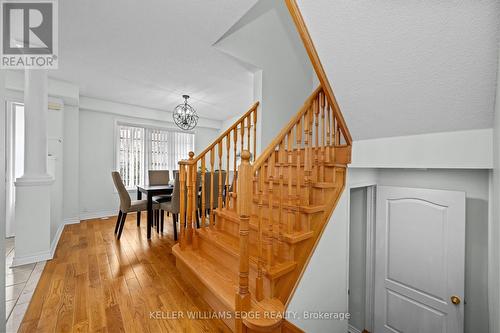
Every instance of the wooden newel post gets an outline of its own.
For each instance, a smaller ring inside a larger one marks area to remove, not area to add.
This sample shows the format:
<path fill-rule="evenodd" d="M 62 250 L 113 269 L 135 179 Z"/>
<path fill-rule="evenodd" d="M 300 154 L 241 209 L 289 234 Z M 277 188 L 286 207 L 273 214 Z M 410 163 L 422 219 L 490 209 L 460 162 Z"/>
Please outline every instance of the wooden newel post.
<path fill-rule="evenodd" d="M 237 212 L 240 222 L 239 228 L 240 244 L 239 279 L 239 284 L 235 303 L 236 311 L 243 312 L 250 310 L 251 298 L 249 291 L 249 221 L 251 213 L 252 195 L 252 167 L 250 163 L 250 152 L 244 149 L 241 153 L 242 161 L 238 169 L 238 175 Z M 237 319 L 236 324 L 237 331 L 242 330 L 242 324 L 241 319 Z"/>
<path fill-rule="evenodd" d="M 180 231 L 180 245 L 181 249 L 185 249 L 186 245 L 185 221 L 186 207 L 186 202 L 185 200 L 186 196 L 185 192 L 186 178 L 186 171 L 184 161 L 180 161 L 179 164 L 179 174 L 180 196 L 180 209 L 179 213 L 178 220 Z"/>
<path fill-rule="evenodd" d="M 193 230 L 192 226 L 193 220 L 196 216 L 193 216 L 193 207 L 194 203 L 192 199 L 195 190 L 193 185 L 196 181 L 196 175 L 193 180 L 193 169 L 194 165 L 191 163 L 189 163 L 187 173 L 187 209 L 186 213 L 187 217 L 187 231 L 186 236 L 187 240 L 187 244 L 192 244 L 193 234 Z M 194 156 L 194 152 L 189 152 L 189 161 L 192 162 Z"/>

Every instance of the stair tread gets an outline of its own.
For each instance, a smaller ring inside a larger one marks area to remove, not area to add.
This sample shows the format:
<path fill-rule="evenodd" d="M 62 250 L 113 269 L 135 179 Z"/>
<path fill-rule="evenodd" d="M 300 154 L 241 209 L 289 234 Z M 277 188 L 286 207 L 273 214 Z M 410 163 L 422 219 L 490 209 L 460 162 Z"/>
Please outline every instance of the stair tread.
<path fill-rule="evenodd" d="M 284 240 L 288 243 L 294 244 L 309 238 L 313 236 L 313 231 L 295 231 L 292 233 L 286 233 L 286 232 L 282 234 Z M 239 223 L 239 217 L 235 211 L 224 208 L 220 210 L 219 209 L 215 210 L 216 214 L 222 215 L 223 217 Z M 256 215 L 252 215 L 250 218 L 249 227 L 253 230 L 258 231 L 258 223 L 259 217 Z M 268 218 L 263 216 L 263 225 L 267 226 L 268 222 Z M 276 222 L 274 226 L 274 231 L 277 235 L 278 231 L 278 226 Z M 267 228 L 264 228 L 263 232 L 267 235 Z"/>
<path fill-rule="evenodd" d="M 204 256 L 198 251 L 188 247 L 182 251 L 177 243 L 172 250 L 177 259 L 181 259 L 188 267 L 204 284 L 207 288 L 227 306 L 230 311 L 235 311 L 235 298 L 238 288 L 237 275 L 227 269 L 222 265 L 210 258 Z M 269 299 L 265 299 L 259 302 L 251 296 L 251 312 L 258 312 L 262 314 L 271 312 L 276 313 L 284 313 L 284 305 L 277 298 Z M 261 314 L 259 319 L 246 318 L 245 322 L 254 327 L 273 327 L 281 322 L 281 318 L 268 318 Z"/>
<path fill-rule="evenodd" d="M 223 301 L 225 305 L 232 309 L 235 307 L 235 297 L 237 281 L 236 279 L 236 275 L 231 272 L 216 262 L 214 260 L 200 255 L 200 253 L 189 248 L 182 250 L 178 244 L 171 249 L 177 258 L 182 258 L 183 262 L 200 278 L 209 289 Z"/>
<path fill-rule="evenodd" d="M 213 242 L 217 244 L 229 253 L 235 257 L 239 257 L 239 240 L 238 238 L 224 232 L 206 228 L 208 229 L 198 229 L 197 231 L 199 236 L 205 239 Z M 269 269 L 263 266 L 263 273 L 270 277 L 272 279 L 277 278 L 285 274 L 294 269 L 296 265 L 296 261 L 283 261 L 285 262 L 276 263 Z M 250 264 L 256 268 L 258 261 L 258 257 L 251 254 L 249 254 Z"/>

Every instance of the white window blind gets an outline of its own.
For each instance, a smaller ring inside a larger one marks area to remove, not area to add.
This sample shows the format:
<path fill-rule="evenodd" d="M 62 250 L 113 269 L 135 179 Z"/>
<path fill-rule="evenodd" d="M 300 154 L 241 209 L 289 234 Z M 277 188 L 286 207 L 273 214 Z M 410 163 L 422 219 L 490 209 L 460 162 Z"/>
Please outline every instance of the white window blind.
<path fill-rule="evenodd" d="M 175 132 L 168 132 L 168 147 L 167 151 L 168 157 L 167 157 L 169 170 L 177 170 L 179 161 L 184 159 L 188 159 L 188 155 L 190 151 L 194 151 L 194 134 L 189 133 Z"/>
<path fill-rule="evenodd" d="M 133 187 L 144 182 L 144 129 L 142 128 L 130 126 L 119 126 L 119 168 L 122 179 L 126 187 L 129 188 Z"/>
<path fill-rule="evenodd" d="M 126 188 L 132 189 L 141 184 L 147 183 L 148 170 L 178 170 L 178 160 L 187 159 L 189 151 L 194 151 L 194 134 L 190 133 L 176 132 L 162 129 L 124 125 L 118 125 L 119 137 L 118 167 Z"/>
<path fill-rule="evenodd" d="M 148 145 L 148 164 L 150 170 L 162 170 L 169 169 L 168 164 L 168 153 L 167 155 L 168 147 L 168 131 L 155 129 L 147 129 Z"/>

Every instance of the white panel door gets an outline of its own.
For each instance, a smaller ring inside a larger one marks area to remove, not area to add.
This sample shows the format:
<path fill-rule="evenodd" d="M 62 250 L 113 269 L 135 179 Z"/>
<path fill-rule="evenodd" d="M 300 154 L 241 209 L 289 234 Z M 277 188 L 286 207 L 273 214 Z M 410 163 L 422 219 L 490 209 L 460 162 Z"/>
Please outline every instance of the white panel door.
<path fill-rule="evenodd" d="M 465 236 L 465 193 L 461 192 L 397 187 L 377 186 L 375 275 L 375 300 L 374 313 L 375 333 L 395 332 L 414 333 L 463 333 Z"/>

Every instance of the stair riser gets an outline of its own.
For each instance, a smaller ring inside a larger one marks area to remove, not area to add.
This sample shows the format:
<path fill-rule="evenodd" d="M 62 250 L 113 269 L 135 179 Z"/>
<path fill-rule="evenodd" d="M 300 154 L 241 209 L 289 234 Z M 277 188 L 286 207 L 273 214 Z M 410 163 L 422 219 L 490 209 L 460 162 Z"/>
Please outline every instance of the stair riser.
<path fill-rule="evenodd" d="M 350 163 L 350 155 L 351 150 L 350 147 L 341 146 L 337 147 L 329 146 L 331 147 L 326 147 L 322 150 L 321 148 L 317 149 L 313 147 L 312 150 L 312 162 L 318 161 L 319 162 L 323 160 L 327 163 L 329 162 L 331 163 L 346 164 Z M 292 152 L 292 163 L 295 164 L 297 163 L 297 156 L 300 156 L 301 163 L 304 163 L 305 158 L 306 154 L 306 150 L 303 148 L 299 150 L 294 149 Z M 289 156 L 287 149 L 282 157 L 283 161 L 288 161 Z M 275 163 L 279 163 L 279 156 L 277 150 L 274 154 L 274 159 Z"/>
<path fill-rule="evenodd" d="M 313 168 L 311 175 L 311 180 L 316 181 L 330 182 L 334 182 L 336 179 L 334 175 L 334 170 L 339 169 L 331 166 L 324 166 L 324 179 L 321 180 L 318 173 L 320 168 Z M 300 167 L 297 178 L 297 171 L 296 165 L 292 165 L 292 170 L 293 174 L 292 179 L 294 183 L 299 178 L 302 185 L 304 184 L 305 176 L 304 167 Z M 275 180 L 279 179 L 280 168 L 276 167 L 275 166 L 273 176 Z M 284 166 L 282 171 L 284 179 L 288 179 L 288 166 Z M 264 167 L 265 173 L 267 176 L 267 167 L 268 166 Z"/>
<path fill-rule="evenodd" d="M 321 188 L 312 186 L 311 191 L 310 202 L 318 205 L 325 204 L 325 195 L 327 195 L 329 190 L 334 192 L 335 188 Z M 281 196 L 283 204 L 288 204 L 289 198 L 289 190 L 287 185 L 280 186 L 280 184 L 274 184 L 272 191 L 273 195 L 273 199 L 276 203 Z M 297 186 L 293 184 L 292 189 L 292 204 L 295 204 L 297 201 L 297 197 L 299 194 L 302 203 L 305 199 L 306 187 L 303 185 L 301 185 L 300 189 L 297 193 Z M 265 197 L 263 199 L 267 204 L 267 196 L 269 193 L 269 183 L 265 183 L 264 193 Z M 259 197 L 257 194 L 257 201 L 261 199 Z M 258 193 L 255 189 L 253 193 Z"/>
<path fill-rule="evenodd" d="M 198 278 L 184 263 L 183 261 L 177 258 L 176 261 L 176 266 L 184 280 L 187 280 L 198 292 L 203 299 L 212 307 L 213 311 L 217 312 L 221 312 L 229 311 L 230 307 L 226 304 L 220 301 L 220 298 L 213 294 Z M 227 326 L 234 332 L 235 330 L 235 320 L 228 317 L 222 319 Z"/>
<path fill-rule="evenodd" d="M 298 213 L 293 210 L 289 211 L 284 207 L 282 208 L 281 213 L 281 220 L 280 217 L 280 211 L 279 207 L 273 207 L 272 210 L 273 217 L 272 218 L 274 224 L 278 223 L 278 221 L 283 221 L 283 225 L 287 232 L 289 224 L 292 231 L 310 231 L 310 225 L 309 221 L 312 215 L 320 214 L 323 212 L 313 213 Z M 263 205 L 262 210 L 262 217 L 265 219 L 269 219 L 269 208 Z M 259 212 L 258 205 L 254 203 L 253 208 L 253 214 L 257 214 Z M 264 222 L 264 228 L 267 229 L 267 222 Z"/>
<path fill-rule="evenodd" d="M 294 244 L 287 244 L 284 240 L 282 243 L 284 247 L 282 251 L 278 251 L 277 244 L 276 240 L 272 243 L 275 245 L 273 251 L 275 257 L 282 260 L 293 260 L 293 252 L 296 245 Z M 235 222 L 231 219 L 223 219 L 222 223 L 224 224 L 223 230 L 228 234 L 235 237 L 239 237 L 239 224 Z M 258 254 L 258 231 L 251 228 L 249 234 L 249 245 L 250 251 L 252 255 L 257 256 Z M 267 239 L 267 232 L 263 232 L 263 240 L 266 241 Z M 267 251 L 265 246 L 263 246 L 264 257 L 266 255 Z M 285 253 L 286 254 L 282 255 L 283 251 Z M 277 236 L 275 233 L 275 237 Z"/>
<path fill-rule="evenodd" d="M 208 240 L 206 240 L 200 237 L 199 248 L 200 251 L 206 253 L 210 253 L 211 256 L 219 262 L 227 269 L 234 273 L 236 277 L 239 273 L 239 258 L 232 255 L 222 248 Z M 257 273 L 256 265 L 251 264 L 249 273 L 249 285 L 251 293 L 255 294 L 256 283 Z M 273 282 L 265 276 L 263 276 L 263 285 L 264 297 L 272 297 L 271 294 L 275 281 Z"/>

